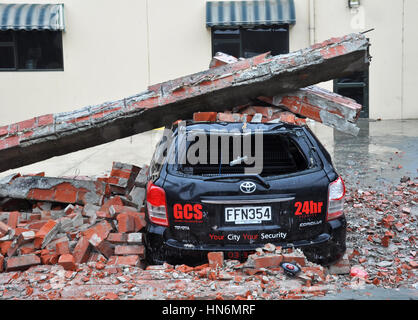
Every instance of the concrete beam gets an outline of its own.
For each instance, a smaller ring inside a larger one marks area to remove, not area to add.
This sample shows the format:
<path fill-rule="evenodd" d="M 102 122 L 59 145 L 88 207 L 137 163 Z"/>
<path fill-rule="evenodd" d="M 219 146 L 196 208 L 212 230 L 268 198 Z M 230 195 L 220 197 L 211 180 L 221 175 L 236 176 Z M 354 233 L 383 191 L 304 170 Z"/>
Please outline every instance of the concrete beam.
<path fill-rule="evenodd" d="M 6 198 L 23 199 L 39 201 L 45 201 L 52 202 L 85 204 L 89 203 L 97 205 L 101 205 L 104 197 L 108 193 L 106 189 L 106 183 L 98 181 L 79 180 L 58 178 L 35 176 L 30 176 L 26 177 L 18 177 L 5 184 L 0 184 L 0 198 Z"/>
<path fill-rule="evenodd" d="M 299 51 L 274 57 L 263 55 L 214 68 L 149 87 L 147 91 L 128 98 L 87 107 L 71 112 L 46 115 L 6 126 L 0 127 L 0 172 L 19 167 L 57 156 L 98 145 L 167 125 L 179 119 L 190 119 L 195 111 L 225 111 L 234 106 L 247 104 L 257 96 L 273 96 L 364 70 L 369 66 L 368 41 L 363 34 L 351 34 L 338 38 L 334 38 Z"/>

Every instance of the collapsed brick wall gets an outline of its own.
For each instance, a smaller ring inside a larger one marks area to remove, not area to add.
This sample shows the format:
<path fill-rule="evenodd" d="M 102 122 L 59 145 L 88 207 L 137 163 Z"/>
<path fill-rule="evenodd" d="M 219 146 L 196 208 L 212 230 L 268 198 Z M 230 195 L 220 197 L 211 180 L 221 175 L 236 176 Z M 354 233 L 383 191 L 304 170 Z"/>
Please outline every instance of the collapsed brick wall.
<path fill-rule="evenodd" d="M 291 53 L 272 57 L 266 54 L 224 65 L 191 75 L 151 86 L 144 92 L 128 98 L 87 107 L 76 111 L 46 115 L 17 123 L 0 127 L 0 171 L 19 167 L 57 156 L 94 146 L 164 126 L 172 123 L 179 119 L 189 119 L 196 112 L 229 110 L 238 105 L 244 105 L 261 96 L 272 97 L 321 82 L 348 75 L 365 69 L 369 66 L 368 41 L 363 34 L 353 34 L 338 38 L 333 38 L 305 49 Z"/>
<path fill-rule="evenodd" d="M 144 256 L 144 248 L 142 244 L 142 232 L 146 224 L 143 206 L 145 194 L 145 184 L 148 167 L 141 168 L 131 165 L 114 162 L 110 176 L 98 178 L 96 181 L 84 179 L 69 179 L 44 177 L 44 174 L 29 176 L 12 175 L 0 181 L 0 272 L 7 271 L 24 270 L 32 266 L 42 264 L 60 264 L 67 270 L 76 270 L 78 264 L 93 261 L 100 263 L 139 266 Z"/>

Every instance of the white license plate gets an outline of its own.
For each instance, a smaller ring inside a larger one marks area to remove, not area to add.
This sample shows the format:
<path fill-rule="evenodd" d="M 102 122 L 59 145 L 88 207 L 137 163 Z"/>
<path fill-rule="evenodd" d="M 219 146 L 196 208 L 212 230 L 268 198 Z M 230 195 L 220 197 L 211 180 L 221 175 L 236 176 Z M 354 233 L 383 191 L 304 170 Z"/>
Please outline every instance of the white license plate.
<path fill-rule="evenodd" d="M 271 206 L 263 206 L 261 207 L 245 207 L 225 208 L 225 222 L 232 222 L 236 224 L 259 224 L 265 221 L 271 221 L 272 219 Z"/>

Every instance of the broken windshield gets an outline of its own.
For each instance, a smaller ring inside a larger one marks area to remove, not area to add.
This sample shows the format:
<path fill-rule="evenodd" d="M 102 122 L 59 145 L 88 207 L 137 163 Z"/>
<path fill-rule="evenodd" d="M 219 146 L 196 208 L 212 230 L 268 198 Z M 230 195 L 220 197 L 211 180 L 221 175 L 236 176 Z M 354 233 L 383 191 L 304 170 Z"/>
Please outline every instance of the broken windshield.
<path fill-rule="evenodd" d="M 227 132 L 223 130 L 195 130 L 187 130 L 185 134 L 180 134 L 176 137 L 172 160 L 172 165 L 170 169 L 182 174 L 197 176 L 210 177 L 224 175 L 249 174 L 257 174 L 261 176 L 273 176 L 298 172 L 309 168 L 310 164 L 294 135 L 286 132 L 243 131 L 239 132 Z"/>

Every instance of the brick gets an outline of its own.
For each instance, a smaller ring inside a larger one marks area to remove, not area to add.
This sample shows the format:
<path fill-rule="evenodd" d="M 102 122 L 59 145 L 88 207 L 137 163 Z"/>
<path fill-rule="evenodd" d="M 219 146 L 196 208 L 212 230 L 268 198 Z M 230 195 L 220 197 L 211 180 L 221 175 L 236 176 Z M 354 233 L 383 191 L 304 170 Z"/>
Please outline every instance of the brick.
<path fill-rule="evenodd" d="M 6 235 L 9 231 L 11 229 L 10 226 L 9 226 L 1 221 L 0 222 L 0 237 L 2 237 Z"/>
<path fill-rule="evenodd" d="M 115 252 L 114 250 L 115 255 L 137 255 L 144 256 L 144 246 L 138 245 L 118 245 L 116 246 L 115 247 Z"/>
<path fill-rule="evenodd" d="M 64 241 L 56 243 L 56 250 L 57 254 L 61 255 L 68 254 L 70 253 L 69 244 L 69 242 L 67 241 Z"/>
<path fill-rule="evenodd" d="M 129 233 L 127 236 L 127 242 L 130 244 L 141 244 L 142 242 L 142 233 Z"/>
<path fill-rule="evenodd" d="M 22 233 L 27 231 L 27 230 L 26 228 L 18 227 L 14 229 L 15 235 L 17 237 Z"/>
<path fill-rule="evenodd" d="M 92 227 L 82 232 L 82 235 L 88 239 L 86 240 L 90 240 L 94 236 L 93 242 L 94 241 L 95 243 L 99 243 L 104 240 L 105 240 L 112 229 L 112 226 L 105 220 L 99 223 L 98 223 Z"/>
<path fill-rule="evenodd" d="M 109 233 L 109 234 L 106 240 L 112 243 L 122 243 L 127 242 L 128 238 L 128 235 L 123 233 Z"/>
<path fill-rule="evenodd" d="M 218 268 L 222 268 L 224 261 L 224 256 L 223 252 L 209 252 L 208 255 L 209 267 L 213 269 Z"/>
<path fill-rule="evenodd" d="M 145 188 L 134 186 L 130 193 L 129 192 L 129 196 L 132 202 L 140 209 L 142 208 L 144 204 L 145 194 Z"/>
<path fill-rule="evenodd" d="M 366 279 L 368 278 L 368 274 L 366 270 L 361 266 L 357 265 L 353 266 L 352 266 L 350 270 L 350 276 L 355 277 L 357 277 L 361 279 Z"/>
<path fill-rule="evenodd" d="M 142 230 L 146 227 L 145 212 L 141 211 L 143 212 L 128 212 L 127 214 L 133 217 L 134 221 L 134 232 L 137 232 Z"/>
<path fill-rule="evenodd" d="M 193 120 L 199 122 L 215 122 L 217 119 L 217 112 L 197 112 L 193 114 Z"/>
<path fill-rule="evenodd" d="M 111 245 L 108 241 L 105 240 L 96 245 L 96 249 L 107 258 L 109 258 L 114 254 L 114 250 Z"/>
<path fill-rule="evenodd" d="M 91 218 L 96 216 L 96 212 L 100 210 L 100 206 L 98 206 L 88 203 L 83 207 L 82 214 L 83 216 Z"/>
<path fill-rule="evenodd" d="M 19 237 L 21 238 L 21 242 L 23 243 L 28 242 L 34 240 L 36 235 L 35 231 L 31 230 L 23 232 L 22 232 Z"/>
<path fill-rule="evenodd" d="M 66 215 L 70 215 L 74 210 L 75 206 L 74 208 L 74 205 L 70 204 L 64 209 L 64 212 Z"/>
<path fill-rule="evenodd" d="M 274 254 L 276 255 L 266 255 L 258 257 L 253 258 L 255 268 L 257 269 L 262 268 L 267 268 L 276 267 L 280 266 L 280 265 L 283 260 L 283 256 L 279 254 L 279 255 Z"/>
<path fill-rule="evenodd" d="M 385 236 L 381 238 L 381 245 L 384 247 L 388 247 L 390 242 L 390 237 L 385 235 Z"/>
<path fill-rule="evenodd" d="M 381 222 L 385 228 L 390 228 L 393 224 L 395 220 L 395 218 L 391 215 L 387 215 L 386 217 L 382 218 Z"/>
<path fill-rule="evenodd" d="M 112 171 L 111 169 L 109 180 L 109 184 L 111 188 L 112 193 L 122 194 L 123 195 L 131 190 L 134 184 L 136 178 L 141 169 L 139 167 L 129 164 L 117 162 L 113 162 Z"/>
<path fill-rule="evenodd" d="M 59 259 L 60 256 L 56 253 L 52 252 L 49 253 L 44 255 L 41 255 L 41 261 L 43 264 L 50 265 L 54 265 L 58 263 Z"/>
<path fill-rule="evenodd" d="M 37 221 L 41 220 L 42 215 L 39 213 L 32 213 L 29 218 L 29 221 Z"/>
<path fill-rule="evenodd" d="M 90 252 L 90 245 L 89 241 L 86 237 L 82 236 L 77 243 L 76 247 L 74 249 L 73 254 L 75 262 L 76 263 L 83 263 L 87 262 Z"/>
<path fill-rule="evenodd" d="M 113 197 L 108 200 L 101 206 L 100 211 L 104 212 L 108 212 L 110 207 L 110 206 L 114 205 L 118 205 L 123 206 L 123 202 L 121 198 L 118 196 L 114 196 L 116 197 Z"/>
<path fill-rule="evenodd" d="M 17 241 L 17 239 L 13 241 L 12 244 L 7 251 L 7 256 L 9 257 L 14 256 L 17 251 L 19 248 L 21 244 Z"/>
<path fill-rule="evenodd" d="M 33 243 L 29 243 L 22 245 L 18 250 L 20 255 L 24 255 L 33 253 L 35 252 L 35 248 Z"/>
<path fill-rule="evenodd" d="M 331 274 L 338 275 L 345 274 L 349 274 L 351 269 L 349 261 L 347 254 L 345 254 L 342 258 L 335 263 L 333 265 L 329 266 L 329 273 Z"/>
<path fill-rule="evenodd" d="M 64 254 L 59 257 L 58 264 L 64 267 L 65 271 L 66 270 L 76 271 L 77 267 L 76 268 L 75 258 L 70 254 Z"/>
<path fill-rule="evenodd" d="M 84 220 L 82 215 L 81 213 L 77 213 L 71 220 L 72 224 L 74 228 L 77 228 L 83 225 L 84 224 Z"/>
<path fill-rule="evenodd" d="M 112 215 L 107 211 L 97 211 L 96 214 L 96 218 L 107 219 L 111 219 L 112 217 Z"/>
<path fill-rule="evenodd" d="M 228 113 L 224 112 L 226 113 L 218 113 L 217 117 L 217 121 L 222 122 L 242 122 L 246 119 L 242 114 L 236 113 Z"/>
<path fill-rule="evenodd" d="M 60 227 L 58 222 L 54 221 L 55 220 L 50 220 L 44 224 L 36 234 L 35 237 L 35 247 L 38 248 L 44 248 L 53 238 L 58 232 Z"/>
<path fill-rule="evenodd" d="M 135 230 L 135 220 L 133 216 L 127 213 L 122 213 L 117 216 L 118 227 L 118 231 L 121 233 L 125 233 L 134 232 Z"/>
<path fill-rule="evenodd" d="M 283 254 L 283 261 L 285 262 L 292 263 L 296 263 L 302 267 L 306 265 L 306 257 L 302 254 L 298 253 L 294 251 L 294 252 L 286 254 Z"/>
<path fill-rule="evenodd" d="M 138 265 L 140 260 L 138 255 L 131 255 L 127 256 L 111 256 L 107 264 L 110 265 L 119 265 L 136 266 Z"/>
<path fill-rule="evenodd" d="M 0 243 L 0 252 L 2 255 L 6 255 L 7 253 L 7 252 L 12 245 L 13 241 L 3 241 L 1 242 Z"/>
<path fill-rule="evenodd" d="M 18 211 L 14 211 L 9 213 L 8 223 L 7 223 L 11 228 L 15 229 L 17 226 L 19 222 L 20 213 Z"/>
<path fill-rule="evenodd" d="M 148 177 L 149 167 L 148 165 L 144 165 L 140 171 L 138 175 L 135 180 L 135 186 L 142 188 L 145 188 L 148 181 Z"/>
<path fill-rule="evenodd" d="M 37 255 L 33 254 L 28 254 L 30 255 L 22 255 L 20 256 L 7 258 L 6 263 L 6 271 L 8 272 L 12 271 L 25 270 L 32 266 L 41 264 L 41 260 L 40 259 Z"/>
<path fill-rule="evenodd" d="M 4 257 L 1 253 L 0 256 L 0 273 L 4 271 Z"/>

